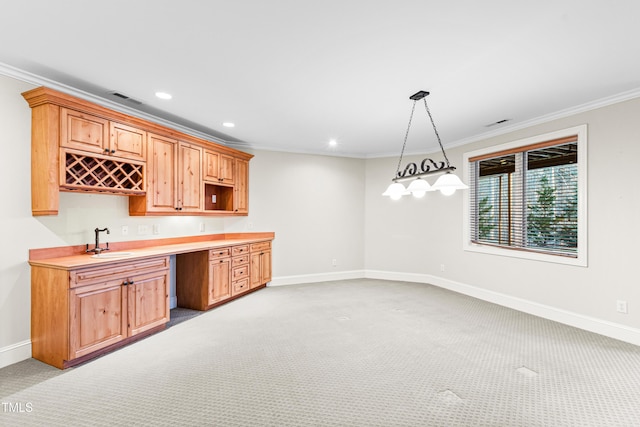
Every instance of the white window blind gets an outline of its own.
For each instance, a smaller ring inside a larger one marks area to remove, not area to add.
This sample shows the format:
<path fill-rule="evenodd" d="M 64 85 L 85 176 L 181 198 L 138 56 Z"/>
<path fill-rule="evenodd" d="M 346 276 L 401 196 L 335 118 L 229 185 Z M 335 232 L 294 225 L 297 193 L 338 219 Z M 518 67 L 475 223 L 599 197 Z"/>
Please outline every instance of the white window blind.
<path fill-rule="evenodd" d="M 481 245 L 489 245 L 516 250 L 538 252 L 576 258 L 578 250 L 578 135 L 565 137 L 481 155 L 469 158 L 470 193 L 469 226 L 471 243 Z"/>

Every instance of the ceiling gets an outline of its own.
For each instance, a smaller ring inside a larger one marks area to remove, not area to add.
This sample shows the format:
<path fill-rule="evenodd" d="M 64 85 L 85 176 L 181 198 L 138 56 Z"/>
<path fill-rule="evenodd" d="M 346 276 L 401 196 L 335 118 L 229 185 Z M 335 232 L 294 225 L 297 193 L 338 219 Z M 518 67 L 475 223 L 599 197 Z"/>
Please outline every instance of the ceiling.
<path fill-rule="evenodd" d="M 432 92 L 426 99 L 446 148 L 519 127 L 553 114 L 625 94 L 640 97 L 640 56 L 638 51 L 640 4 L 637 0 L 543 0 L 535 1 L 501 0 L 376 0 L 220 0 L 110 0 L 102 3 L 83 0 L 28 0 L 3 2 L 0 20 L 0 62 L 8 69 L 16 69 L 36 82 L 55 82 L 194 129 L 235 146 L 356 157 L 397 156 L 401 149 L 412 102 L 408 97 L 420 89 Z M 413 123 L 406 152 L 432 152 L 438 146 L 423 107 L 419 105 Z M 172 100 L 160 100 L 154 95 L 158 90 L 173 94 Z M 130 97 L 127 102 L 110 95 L 115 91 Z M 222 122 L 235 122 L 235 128 L 223 128 Z M 337 140 L 337 147 L 327 146 L 330 139 Z"/>

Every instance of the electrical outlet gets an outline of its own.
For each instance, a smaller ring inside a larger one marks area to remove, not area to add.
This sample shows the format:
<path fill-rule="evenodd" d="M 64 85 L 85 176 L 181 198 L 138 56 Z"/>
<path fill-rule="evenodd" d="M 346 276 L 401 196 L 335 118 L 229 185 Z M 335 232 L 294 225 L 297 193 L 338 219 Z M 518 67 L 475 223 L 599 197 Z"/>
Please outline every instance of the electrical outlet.
<path fill-rule="evenodd" d="M 627 301 L 621 300 L 617 300 L 616 303 L 616 308 L 617 312 L 625 314 L 627 314 L 628 310 L 627 309 Z"/>
<path fill-rule="evenodd" d="M 148 234 L 149 232 L 149 227 L 146 225 L 139 225 L 138 228 L 138 234 L 141 235 Z"/>
<path fill-rule="evenodd" d="M 205 223 L 203 222 L 202 221 L 199 225 L 199 230 L 200 232 L 204 232 L 205 230 Z"/>
<path fill-rule="evenodd" d="M 152 228 L 153 232 L 154 236 L 155 235 L 159 234 L 159 225 L 157 224 L 153 224 Z"/>
<path fill-rule="evenodd" d="M 127 225 L 123 225 L 121 228 L 121 235 L 123 236 L 127 236 L 129 232 L 129 229 Z"/>
<path fill-rule="evenodd" d="M 332 259 L 332 266 L 335 267 L 337 266 L 337 259 Z"/>
<path fill-rule="evenodd" d="M 446 265 L 442 264 L 440 266 L 440 271 L 443 272 L 445 271 L 445 266 Z"/>

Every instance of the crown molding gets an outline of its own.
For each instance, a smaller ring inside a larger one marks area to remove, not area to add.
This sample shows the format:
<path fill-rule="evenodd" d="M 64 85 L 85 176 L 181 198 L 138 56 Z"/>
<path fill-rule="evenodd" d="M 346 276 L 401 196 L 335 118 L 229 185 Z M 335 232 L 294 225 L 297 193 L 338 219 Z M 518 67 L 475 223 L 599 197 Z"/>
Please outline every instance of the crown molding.
<path fill-rule="evenodd" d="M 234 148 L 245 149 L 284 152 L 289 153 L 365 159 L 375 158 L 396 157 L 398 153 L 359 154 L 329 150 L 307 150 L 265 146 L 248 143 L 236 143 L 219 138 L 158 117 L 91 94 L 0 62 L 0 74 L 20 80 L 38 86 L 45 86 L 117 111 L 158 123 L 196 137 L 211 141 Z M 469 144 L 548 122 L 593 110 L 640 97 L 640 88 L 630 90 L 547 114 L 528 120 L 503 126 L 493 130 L 450 142 L 445 144 L 445 150 Z M 425 155 L 424 151 L 418 152 L 408 152 L 404 155 Z M 432 151 L 427 150 L 427 154 L 438 151 L 438 147 L 434 146 Z"/>
<path fill-rule="evenodd" d="M 0 74 L 37 86 L 44 86 L 98 105 L 126 114 L 153 122 L 173 129 L 195 137 L 210 141 L 227 146 L 229 145 L 228 141 L 222 139 L 214 136 L 176 123 L 123 105 L 95 95 L 49 79 L 14 67 L 0 62 Z"/>

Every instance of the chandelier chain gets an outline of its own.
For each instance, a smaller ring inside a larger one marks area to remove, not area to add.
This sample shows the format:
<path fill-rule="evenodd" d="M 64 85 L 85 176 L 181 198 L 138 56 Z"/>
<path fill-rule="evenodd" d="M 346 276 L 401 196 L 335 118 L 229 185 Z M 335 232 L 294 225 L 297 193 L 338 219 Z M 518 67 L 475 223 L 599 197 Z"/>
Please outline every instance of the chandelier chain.
<path fill-rule="evenodd" d="M 412 117 L 413 117 L 417 100 L 414 100 L 411 111 L 407 128 L 405 135 L 403 144 L 400 156 L 397 167 L 396 175 L 395 176 L 396 178 L 400 176 L 400 172 L 403 156 L 408 138 L 409 132 L 411 125 L 412 121 Z"/>
<path fill-rule="evenodd" d="M 424 99 L 423 97 L 425 108 L 429 117 L 436 136 L 439 145 L 441 149 L 443 155 L 446 162 L 446 168 L 450 167 L 450 164 L 448 158 L 441 142 L 441 140 L 434 121 L 426 101 L 426 96 Z M 415 100 L 414 102 L 414 107 L 415 105 Z M 406 143 L 406 138 L 405 141 Z"/>

